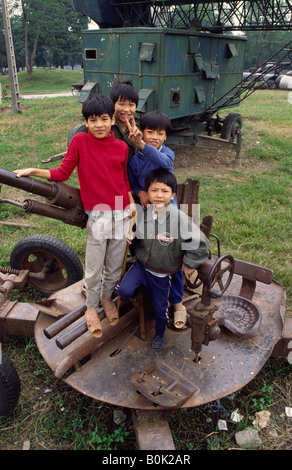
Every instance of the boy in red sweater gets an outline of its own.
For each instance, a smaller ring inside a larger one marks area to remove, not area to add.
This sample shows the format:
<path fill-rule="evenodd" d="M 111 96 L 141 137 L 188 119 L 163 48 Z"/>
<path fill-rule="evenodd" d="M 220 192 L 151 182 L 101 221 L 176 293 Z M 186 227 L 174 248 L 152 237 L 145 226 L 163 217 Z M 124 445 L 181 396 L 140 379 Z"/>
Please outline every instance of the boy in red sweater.
<path fill-rule="evenodd" d="M 76 166 L 80 187 L 80 195 L 85 210 L 89 217 L 86 228 L 88 233 L 86 252 L 85 273 L 86 303 L 87 309 L 85 314 L 89 331 L 98 337 L 102 335 L 101 323 L 97 314 L 100 298 L 106 315 L 111 325 L 117 324 L 118 318 L 118 313 L 115 305 L 111 298 L 114 288 L 120 277 L 125 251 L 131 213 L 130 208 L 130 203 L 134 203 L 132 196 L 127 174 L 128 147 L 125 142 L 115 139 L 111 127 L 115 121 L 114 114 L 114 106 L 111 100 L 101 95 L 92 95 L 83 103 L 82 112 L 89 133 L 76 133 L 69 146 L 68 150 L 59 168 L 49 169 L 28 168 L 14 171 L 18 177 L 27 176 L 43 177 L 51 181 L 67 181 Z"/>

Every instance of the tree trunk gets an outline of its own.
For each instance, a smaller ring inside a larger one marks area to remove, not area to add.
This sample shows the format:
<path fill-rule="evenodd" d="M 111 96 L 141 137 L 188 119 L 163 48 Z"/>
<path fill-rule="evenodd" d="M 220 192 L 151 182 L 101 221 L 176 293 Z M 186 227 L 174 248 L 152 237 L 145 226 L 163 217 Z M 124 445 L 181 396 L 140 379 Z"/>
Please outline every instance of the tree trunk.
<path fill-rule="evenodd" d="M 29 59 L 28 42 L 28 38 L 27 21 L 27 17 L 23 0 L 21 0 L 21 4 L 22 8 L 24 23 L 24 30 L 25 48 L 25 64 L 27 72 L 28 74 L 29 66 Z"/>
<path fill-rule="evenodd" d="M 23 0 L 21 0 L 21 4 L 23 13 L 24 23 L 25 48 L 25 63 L 27 72 L 27 76 L 30 81 L 32 74 L 35 56 L 36 54 L 37 44 L 39 39 L 41 27 L 41 23 L 40 22 L 37 26 L 37 32 L 35 37 L 34 42 L 32 53 L 30 59 L 29 57 L 28 36 L 28 30 L 27 17 Z M 45 14 L 45 12 L 42 13 Z"/>
<path fill-rule="evenodd" d="M 34 43 L 32 52 L 28 68 L 27 69 L 27 74 L 29 81 L 31 78 L 33 69 L 34 61 L 36 53 L 37 45 L 40 34 L 41 24 L 38 24 L 37 29 L 37 33 L 34 40 Z"/>

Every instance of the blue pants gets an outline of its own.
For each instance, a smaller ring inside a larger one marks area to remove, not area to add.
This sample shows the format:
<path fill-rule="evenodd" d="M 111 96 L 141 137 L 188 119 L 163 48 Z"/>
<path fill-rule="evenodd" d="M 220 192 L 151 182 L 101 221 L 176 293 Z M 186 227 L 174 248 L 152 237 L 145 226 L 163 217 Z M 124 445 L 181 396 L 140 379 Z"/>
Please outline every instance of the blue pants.
<path fill-rule="evenodd" d="M 142 264 L 137 261 L 135 261 L 124 277 L 121 282 L 116 288 L 116 292 L 122 299 L 126 299 L 132 297 L 135 291 L 139 286 L 143 285 L 146 287 L 150 300 L 154 317 L 156 324 L 155 328 L 158 335 L 163 336 L 168 322 L 168 301 L 172 275 L 168 275 L 164 277 L 159 277 L 152 274 L 147 271 Z"/>
<path fill-rule="evenodd" d="M 170 291 L 169 296 L 169 301 L 173 304 L 179 303 L 182 302 L 183 295 L 184 291 L 183 282 L 183 269 L 181 268 L 180 270 L 172 274 L 172 278 Z"/>

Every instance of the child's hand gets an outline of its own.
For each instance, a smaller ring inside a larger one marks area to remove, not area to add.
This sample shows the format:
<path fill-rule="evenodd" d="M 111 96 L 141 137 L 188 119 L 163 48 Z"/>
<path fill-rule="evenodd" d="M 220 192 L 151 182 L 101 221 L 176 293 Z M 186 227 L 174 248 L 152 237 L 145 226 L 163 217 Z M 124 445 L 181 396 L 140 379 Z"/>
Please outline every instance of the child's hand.
<path fill-rule="evenodd" d="M 21 169 L 12 171 L 16 174 L 17 177 L 25 176 L 28 176 L 32 174 L 33 168 L 28 168 L 24 169 Z"/>
<path fill-rule="evenodd" d="M 136 221 L 137 210 L 136 203 L 134 202 L 130 202 L 129 206 L 128 209 L 129 207 L 130 216 L 135 218 Z"/>
<path fill-rule="evenodd" d="M 147 209 L 147 205 L 149 201 L 148 194 L 146 191 L 141 191 L 143 190 L 139 191 L 138 196 L 139 197 L 142 208 L 145 210 Z"/>
<path fill-rule="evenodd" d="M 132 143 L 137 147 L 143 149 L 145 145 L 145 144 L 142 138 L 142 133 L 138 128 L 135 122 L 135 120 L 133 116 L 131 119 L 132 126 L 130 123 L 128 119 L 126 119 L 127 126 L 129 131 L 129 138 Z"/>
<path fill-rule="evenodd" d="M 14 170 L 14 174 L 15 173 L 17 177 L 28 176 L 34 176 L 50 179 L 51 173 L 50 175 L 50 170 L 45 169 L 33 168 L 27 168 L 23 169 L 20 169 Z"/>
<path fill-rule="evenodd" d="M 132 229 L 131 227 L 129 234 L 128 232 L 127 240 L 127 244 L 130 245 L 131 245 L 133 240 L 134 240 L 135 236 L 135 234 Z"/>

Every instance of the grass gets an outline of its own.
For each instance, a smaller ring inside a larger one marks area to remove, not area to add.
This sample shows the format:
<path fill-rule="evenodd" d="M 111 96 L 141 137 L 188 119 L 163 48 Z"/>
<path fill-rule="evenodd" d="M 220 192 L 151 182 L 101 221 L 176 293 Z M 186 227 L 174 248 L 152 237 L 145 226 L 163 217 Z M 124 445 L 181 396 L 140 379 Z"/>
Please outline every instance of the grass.
<path fill-rule="evenodd" d="M 244 120 L 243 157 L 243 168 L 226 167 L 221 171 L 205 173 L 198 177 L 199 167 L 195 160 L 187 166 L 187 176 L 200 180 L 199 201 L 201 205 L 201 215 L 214 215 L 214 231 L 221 240 L 222 252 L 229 252 L 235 257 L 274 269 L 276 280 L 285 287 L 287 294 L 287 311 L 291 312 L 291 157 L 292 153 L 291 130 L 291 107 L 288 103 L 287 92 L 264 90 L 251 95 L 239 108 Z M 2 348 L 19 370 L 22 386 L 21 397 L 13 415 L 8 419 L 0 420 L 1 449 L 21 449 L 24 441 L 29 440 L 33 449 L 132 450 L 136 445 L 130 410 L 123 408 L 124 420 L 121 424 L 115 420 L 116 407 L 95 401 L 70 388 L 52 374 L 37 348 L 33 338 L 1 337 Z M 271 357 L 256 377 L 247 385 L 232 396 L 222 399 L 219 407 L 214 404 L 167 414 L 176 448 L 180 450 L 209 450 L 238 449 L 233 435 L 251 424 L 256 412 L 267 408 L 271 413 L 271 425 L 261 431 L 262 449 L 291 449 L 292 427 L 283 416 L 285 406 L 292 406 L 291 384 L 292 380 L 292 366 L 284 359 Z M 65 98 L 24 101 L 22 114 L 14 114 L 9 106 L 9 100 L 2 100 L 0 120 L 1 167 L 9 170 L 26 166 L 50 167 L 41 160 L 65 150 L 70 130 L 81 121 L 80 106 L 74 96 Z M 83 262 L 85 252 L 86 232 L 56 221 L 23 213 L 18 207 L 2 204 L 0 208 L 0 220 L 34 225 L 28 228 L 0 226 L 1 241 L 0 252 L 1 265 L 8 266 L 10 252 L 18 241 L 31 234 L 44 233 L 60 238 L 72 247 Z M 1 196 L 21 201 L 27 196 L 2 185 Z M 230 420 L 230 413 L 237 408 L 244 416 L 243 422 L 235 423 Z M 26 287 L 17 298 L 28 302 L 35 294 Z M 218 420 L 227 414 L 228 431 L 218 431 Z M 78 184 L 75 172 L 70 179 L 69 184 Z M 180 182 L 184 180 L 178 164 L 176 169 Z M 75 78 L 67 81 L 72 84 Z"/>
<path fill-rule="evenodd" d="M 196 167 L 187 169 L 189 178 L 200 179 L 200 191 L 199 195 L 200 211 L 202 215 L 210 214 L 214 216 L 214 230 L 220 239 L 225 252 L 230 252 L 237 258 L 264 266 L 274 270 L 274 277 L 285 286 L 287 293 L 287 310 L 292 313 L 291 262 L 291 176 L 292 142 L 291 137 L 292 107 L 287 98 L 289 92 L 258 91 L 245 100 L 238 109 L 234 108 L 231 112 L 241 112 L 244 122 L 242 152 L 243 168 L 237 169 L 230 167 L 220 173 L 197 176 Z"/>
<path fill-rule="evenodd" d="M 20 94 L 31 93 L 42 93 L 59 92 L 70 91 L 72 84 L 78 82 L 83 79 L 83 71 L 81 68 L 73 70 L 48 68 L 41 68 L 37 69 L 34 69 L 30 80 L 28 80 L 26 71 L 18 72 L 18 79 Z M 9 75 L 0 76 L 0 83 L 2 87 L 2 93 L 5 92 L 5 94 L 10 95 Z"/>

